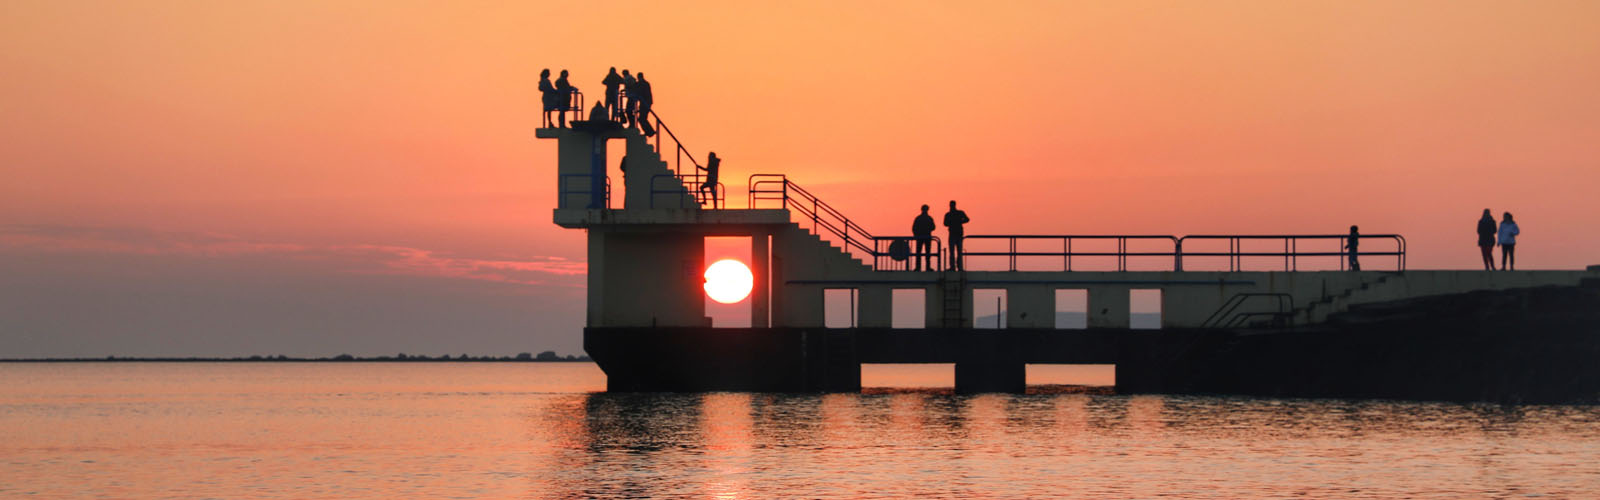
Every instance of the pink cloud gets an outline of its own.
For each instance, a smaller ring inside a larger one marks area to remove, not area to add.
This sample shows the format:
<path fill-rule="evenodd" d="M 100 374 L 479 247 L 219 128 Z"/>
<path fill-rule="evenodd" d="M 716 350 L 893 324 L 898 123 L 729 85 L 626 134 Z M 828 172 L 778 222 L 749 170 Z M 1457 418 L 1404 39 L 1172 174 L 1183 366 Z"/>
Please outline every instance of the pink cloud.
<path fill-rule="evenodd" d="M 403 275 L 479 280 L 528 285 L 556 285 L 575 286 L 572 280 L 558 278 L 584 275 L 587 263 L 552 256 L 488 259 L 451 255 L 425 249 L 380 244 L 324 245 L 253 241 L 226 234 L 158 231 L 138 228 L 92 227 L 45 225 L 0 225 L 0 252 L 80 253 L 125 254 L 212 258 L 265 257 L 330 264 L 341 273 Z"/>

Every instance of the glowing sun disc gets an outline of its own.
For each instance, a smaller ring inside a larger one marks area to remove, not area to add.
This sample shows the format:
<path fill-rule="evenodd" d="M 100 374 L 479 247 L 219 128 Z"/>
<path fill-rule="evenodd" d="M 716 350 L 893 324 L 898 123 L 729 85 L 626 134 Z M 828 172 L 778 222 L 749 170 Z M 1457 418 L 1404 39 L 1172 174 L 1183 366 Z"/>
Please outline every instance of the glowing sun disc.
<path fill-rule="evenodd" d="M 704 289 L 709 297 L 718 303 L 729 304 L 740 302 L 749 296 L 753 288 L 753 275 L 750 269 L 742 262 L 732 259 L 724 259 L 714 263 L 705 270 L 704 277 Z"/>

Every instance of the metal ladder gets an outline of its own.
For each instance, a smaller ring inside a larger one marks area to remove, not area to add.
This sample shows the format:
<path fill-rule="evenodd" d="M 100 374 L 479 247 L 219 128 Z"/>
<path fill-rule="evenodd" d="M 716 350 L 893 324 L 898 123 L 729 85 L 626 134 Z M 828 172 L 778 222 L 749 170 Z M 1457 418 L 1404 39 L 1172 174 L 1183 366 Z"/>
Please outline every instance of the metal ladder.
<path fill-rule="evenodd" d="M 966 297 L 966 283 L 964 271 L 945 271 L 940 278 L 942 297 L 942 317 L 941 326 L 945 328 L 962 328 L 967 326 L 964 315 L 964 308 Z"/>

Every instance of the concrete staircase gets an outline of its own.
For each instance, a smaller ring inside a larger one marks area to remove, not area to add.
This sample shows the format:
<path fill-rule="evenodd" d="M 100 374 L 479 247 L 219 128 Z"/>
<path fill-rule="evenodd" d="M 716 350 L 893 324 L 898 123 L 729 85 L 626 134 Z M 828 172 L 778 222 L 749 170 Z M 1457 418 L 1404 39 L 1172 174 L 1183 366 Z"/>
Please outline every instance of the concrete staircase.
<path fill-rule="evenodd" d="M 1404 273 L 1385 273 L 1370 281 L 1364 280 L 1359 284 L 1296 307 L 1291 315 L 1297 324 L 1303 325 L 1321 323 L 1325 321 L 1332 315 L 1348 311 L 1352 307 L 1366 303 L 1379 302 L 1391 298 L 1393 289 L 1402 286 L 1404 281 Z"/>
<path fill-rule="evenodd" d="M 626 153 L 625 170 L 622 174 L 627 187 L 625 208 L 655 208 L 700 210 L 701 206 L 691 190 L 699 186 L 691 187 L 677 179 L 673 171 L 642 133 L 633 129 L 623 129 L 620 134 L 626 142 Z"/>
<path fill-rule="evenodd" d="M 801 258 L 827 271 L 824 275 L 837 271 L 872 272 L 872 266 L 848 253 L 841 247 L 795 222 L 791 222 L 784 226 L 778 240 L 784 241 L 786 258 Z"/>

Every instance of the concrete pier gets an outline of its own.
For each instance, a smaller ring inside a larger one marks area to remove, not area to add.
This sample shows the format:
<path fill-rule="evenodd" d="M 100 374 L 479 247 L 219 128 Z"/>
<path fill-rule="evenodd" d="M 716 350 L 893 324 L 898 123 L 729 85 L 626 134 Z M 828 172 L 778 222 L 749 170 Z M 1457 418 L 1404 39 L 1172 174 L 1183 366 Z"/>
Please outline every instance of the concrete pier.
<path fill-rule="evenodd" d="M 669 165 L 659 151 L 674 151 L 680 163 L 686 150 L 679 144 L 652 143 L 633 129 L 539 129 L 538 136 L 560 142 L 559 201 L 552 220 L 563 227 L 588 231 L 588 300 L 584 347 L 607 374 L 609 391 L 859 391 L 861 363 L 954 363 L 957 392 L 1022 392 L 1028 364 L 1115 364 L 1119 392 L 1200 392 L 1317 395 L 1399 394 L 1408 397 L 1458 397 L 1438 382 L 1416 383 L 1414 391 L 1385 390 L 1356 368 L 1381 357 L 1387 382 L 1402 386 L 1431 378 L 1405 372 L 1404 366 L 1427 366 L 1462 379 L 1502 385 L 1505 390 L 1475 392 L 1485 397 L 1544 398 L 1550 394 L 1589 395 L 1596 369 L 1548 346 L 1595 354 L 1600 266 L 1581 271 L 1453 271 L 1405 269 L 1403 236 L 1372 235 L 1396 245 L 1366 271 L 1297 271 L 1299 259 L 1345 257 L 1337 252 L 1300 250 L 1300 243 L 1339 242 L 1340 235 L 1132 236 L 1100 235 L 973 235 L 968 238 L 1010 241 L 1011 251 L 968 254 L 1011 259 L 1007 271 L 908 271 L 891 260 L 891 243 L 909 237 L 873 235 L 784 175 L 751 175 L 745 208 L 696 197 L 693 165 Z M 702 293 L 705 237 L 749 237 L 755 288 L 750 297 L 751 328 L 711 328 Z M 847 290 L 858 299 L 854 328 L 824 328 L 828 290 Z M 1004 292 L 1003 330 L 977 330 L 974 297 L 979 291 Z M 922 329 L 894 329 L 893 294 L 909 290 L 923 295 Z M 1083 294 L 1086 329 L 1058 329 L 1056 296 L 1064 290 Z M 1539 366 L 1577 376 L 1570 390 L 1542 393 L 1531 387 L 1551 378 L 1496 379 Z M 613 207 L 605 150 L 614 143 L 626 150 L 623 207 Z M 1158 292 L 1159 330 L 1133 330 L 1133 293 Z M 1117 271 L 1086 271 L 1072 268 L 1073 255 L 1116 256 Z M 1185 271 L 1185 256 L 1228 257 L 1230 271 Z M 1128 271 L 1127 257 L 1170 256 L 1170 271 Z M 1115 240 L 1118 250 L 1111 254 L 1073 254 L 1072 241 Z M 1017 260 L 1042 256 L 1061 257 L 1059 270 L 1017 270 Z M 1242 258 L 1283 257 L 1280 270 L 1242 271 Z M 1059 240 L 1061 252 L 1019 252 L 1018 240 Z M 1282 253 L 1242 252 L 1242 241 L 1283 240 Z M 1453 359 L 1473 359 L 1490 374 L 1475 378 L 1451 365 Z M 1203 252 L 1184 242 L 1228 241 L 1229 252 Z M 1170 245 L 1170 251 L 1128 252 L 1130 240 Z M 1476 344 L 1458 346 L 1441 328 L 1470 333 Z"/>

